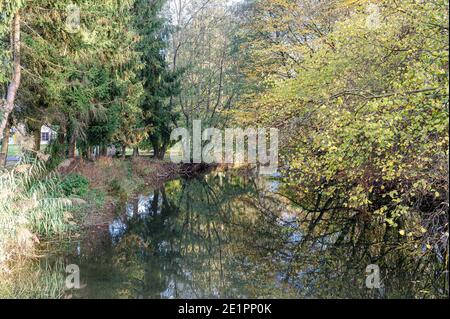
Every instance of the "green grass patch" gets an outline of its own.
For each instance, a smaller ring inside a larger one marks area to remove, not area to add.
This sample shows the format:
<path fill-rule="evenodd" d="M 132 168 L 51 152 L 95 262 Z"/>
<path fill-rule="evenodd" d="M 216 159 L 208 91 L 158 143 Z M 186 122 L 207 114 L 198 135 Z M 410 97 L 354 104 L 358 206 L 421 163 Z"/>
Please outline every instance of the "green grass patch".
<path fill-rule="evenodd" d="M 17 156 L 21 154 L 22 150 L 21 146 L 19 145 L 13 144 L 8 146 L 8 156 Z"/>

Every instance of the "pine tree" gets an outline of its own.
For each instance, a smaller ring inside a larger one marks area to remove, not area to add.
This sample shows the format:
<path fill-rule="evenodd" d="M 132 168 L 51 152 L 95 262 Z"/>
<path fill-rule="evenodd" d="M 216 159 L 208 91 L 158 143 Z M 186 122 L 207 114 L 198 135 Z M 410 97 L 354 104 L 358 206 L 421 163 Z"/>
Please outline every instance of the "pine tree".
<path fill-rule="evenodd" d="M 154 1 L 142 0 L 137 0 L 135 4 L 135 27 L 139 34 L 139 38 L 138 49 L 141 53 L 141 60 L 143 64 L 143 68 L 140 73 L 144 88 L 144 99 L 140 106 L 143 112 L 143 119 L 144 125 L 149 129 L 149 143 L 153 146 L 154 157 L 162 159 L 170 143 L 170 137 L 171 129 L 176 121 L 176 114 L 169 98 L 179 93 L 179 80 L 180 71 L 174 72 L 169 69 L 166 60 L 166 50 L 168 31 L 163 18 L 159 16 L 164 2 L 161 0 Z"/>

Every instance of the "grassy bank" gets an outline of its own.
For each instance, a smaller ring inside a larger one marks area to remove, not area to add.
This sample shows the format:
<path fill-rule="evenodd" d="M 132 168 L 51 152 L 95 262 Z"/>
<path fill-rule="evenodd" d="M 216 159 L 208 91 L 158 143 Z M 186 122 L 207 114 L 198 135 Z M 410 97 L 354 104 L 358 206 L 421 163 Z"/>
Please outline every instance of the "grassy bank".
<path fill-rule="evenodd" d="M 42 163 L 35 161 L 28 161 L 17 165 L 12 168 L 0 171 L 0 271 L 8 270 L 7 261 L 18 256 L 33 256 L 35 244 L 42 239 L 66 234 L 72 229 L 69 211 L 71 202 L 64 193 L 61 187 L 61 179 L 57 174 L 48 172 Z"/>
<path fill-rule="evenodd" d="M 35 290 L 35 283 L 44 281 L 49 290 L 44 295 L 58 298 L 64 295 L 64 278 L 49 278 L 41 274 L 37 265 L 40 261 L 36 247 L 41 242 L 82 236 L 83 229 L 109 223 L 121 210 L 129 197 L 145 188 L 157 187 L 167 180 L 177 175 L 178 167 L 174 164 L 142 158 L 123 160 L 104 157 L 94 162 L 77 160 L 52 172 L 47 171 L 44 164 L 36 161 L 24 162 L 0 171 L 0 298 L 25 297 L 36 296 Z"/>

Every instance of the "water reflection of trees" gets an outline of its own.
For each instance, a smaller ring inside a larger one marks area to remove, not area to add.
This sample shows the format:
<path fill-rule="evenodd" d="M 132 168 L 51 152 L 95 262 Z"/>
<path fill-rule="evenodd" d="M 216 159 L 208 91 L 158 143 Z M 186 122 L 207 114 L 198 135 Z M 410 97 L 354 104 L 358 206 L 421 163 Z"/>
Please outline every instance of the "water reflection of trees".
<path fill-rule="evenodd" d="M 378 221 L 353 211 L 342 208 L 336 199 L 324 198 L 312 193 L 310 200 L 295 204 L 285 196 L 286 191 L 277 189 L 277 182 L 245 176 L 234 176 L 221 173 L 214 173 L 197 179 L 172 181 L 147 196 L 138 198 L 129 203 L 126 216 L 121 216 L 117 222 L 124 227 L 118 232 L 117 240 L 107 243 L 108 247 L 83 257 L 82 271 L 87 272 L 87 287 L 82 294 L 107 297 L 116 296 L 154 298 L 245 297 L 402 297 L 443 296 L 448 289 L 443 272 L 445 267 L 435 255 L 425 253 Z M 365 287 L 365 269 L 370 263 L 380 266 L 384 288 L 372 290 Z"/>
<path fill-rule="evenodd" d="M 278 223 L 291 240 L 280 242 L 276 250 L 283 253 L 278 254 L 276 263 L 283 282 L 294 288 L 300 297 L 350 297 L 354 298 L 373 297 L 395 298 L 438 297 L 448 296 L 448 275 L 446 271 L 447 265 L 437 254 L 423 249 L 420 245 L 420 241 L 403 237 L 394 229 L 386 226 L 381 220 L 343 207 L 337 198 L 322 198 L 319 191 L 300 203 L 296 203 L 299 208 L 288 220 L 281 218 Z M 379 289 L 368 289 L 365 284 L 366 275 L 365 270 L 369 264 L 377 264 L 381 271 L 383 287 Z M 265 196 L 265 202 L 259 204 L 258 210 L 264 215 L 258 219 L 258 223 L 267 224 L 268 220 L 264 213 L 267 200 L 280 203 L 280 197 L 285 197 L 282 191 L 278 196 Z M 261 245 L 258 257 L 273 253 L 273 248 L 265 249 Z M 269 216 L 269 222 L 273 224 L 273 218 Z M 265 226 L 256 224 L 255 229 Z"/>

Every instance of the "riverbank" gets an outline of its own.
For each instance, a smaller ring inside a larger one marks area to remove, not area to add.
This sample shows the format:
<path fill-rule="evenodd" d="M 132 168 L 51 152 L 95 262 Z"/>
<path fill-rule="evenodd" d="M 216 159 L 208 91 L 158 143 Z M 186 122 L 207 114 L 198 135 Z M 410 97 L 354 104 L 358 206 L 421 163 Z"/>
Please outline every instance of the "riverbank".
<path fill-rule="evenodd" d="M 85 177 L 89 183 L 89 192 L 84 195 L 81 199 L 82 208 L 78 210 L 77 220 L 81 227 L 88 227 L 106 225 L 118 214 L 122 212 L 124 203 L 132 196 L 144 188 L 158 188 L 165 182 L 179 176 L 181 172 L 181 167 L 173 163 L 141 157 L 137 157 L 126 160 L 105 157 L 93 162 L 82 161 L 71 164 L 70 169 L 65 169 L 66 176 L 73 174 L 79 175 Z"/>
<path fill-rule="evenodd" d="M 169 180 L 180 177 L 191 178 L 209 168 L 204 164 L 178 165 L 167 161 L 138 156 L 124 159 L 106 157 L 102 157 L 94 161 L 79 159 L 65 160 L 53 171 L 47 171 L 44 162 L 34 161 L 24 164 L 17 164 L 1 172 L 0 187 L 1 209 L 3 213 L 0 217 L 0 273 L 9 273 L 12 265 L 19 259 L 35 258 L 35 247 L 44 242 L 62 238 L 70 239 L 81 237 L 86 230 L 107 225 L 116 217 L 124 211 L 126 202 L 144 189 L 157 189 Z"/>
<path fill-rule="evenodd" d="M 64 239 L 72 240 L 82 236 L 86 228 L 106 225 L 119 213 L 126 200 L 144 188 L 159 188 L 165 181 L 178 177 L 181 167 L 172 163 L 140 157 L 124 160 L 104 157 L 96 161 L 72 160 L 61 164 L 56 171 L 48 172 L 42 162 L 35 162 L 17 165 L 1 172 L 0 184 L 1 188 L 0 245 L 0 277 L 4 283 L 8 275 L 14 273 L 19 264 L 36 259 L 38 254 L 36 248 L 43 242 Z"/>

